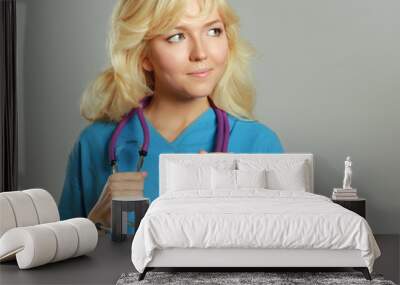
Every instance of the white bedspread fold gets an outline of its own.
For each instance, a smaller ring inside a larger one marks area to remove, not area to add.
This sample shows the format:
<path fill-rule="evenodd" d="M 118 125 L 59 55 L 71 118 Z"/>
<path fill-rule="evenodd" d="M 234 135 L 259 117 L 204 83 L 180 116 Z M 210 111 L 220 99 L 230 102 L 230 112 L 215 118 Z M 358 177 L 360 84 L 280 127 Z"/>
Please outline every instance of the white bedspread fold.
<path fill-rule="evenodd" d="M 332 202 L 329 198 L 319 195 L 306 192 L 253 189 L 249 189 L 232 192 L 228 190 L 219 192 L 218 196 L 194 190 L 190 191 L 171 192 L 161 196 L 152 202 L 145 216 L 142 220 L 132 243 L 132 261 L 136 269 L 141 273 L 152 258 L 154 249 L 173 248 L 253 248 L 354 249 L 359 249 L 367 267 L 371 273 L 374 261 L 380 255 L 380 251 L 366 220 L 360 216 Z"/>

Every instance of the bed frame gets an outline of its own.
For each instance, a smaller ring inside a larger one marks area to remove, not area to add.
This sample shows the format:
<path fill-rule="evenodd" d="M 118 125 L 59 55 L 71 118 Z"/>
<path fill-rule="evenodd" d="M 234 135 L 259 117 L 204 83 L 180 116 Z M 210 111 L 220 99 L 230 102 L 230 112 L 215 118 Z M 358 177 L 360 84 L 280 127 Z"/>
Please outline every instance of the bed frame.
<path fill-rule="evenodd" d="M 148 264 L 143 273 L 139 274 L 139 280 L 143 280 L 147 272 L 159 268 L 204 268 L 208 270 L 215 268 L 231 268 L 235 271 L 242 272 L 248 270 L 252 271 L 255 268 L 261 269 L 284 268 L 290 272 L 290 268 L 335 268 L 342 267 L 351 268 L 362 272 L 367 281 L 372 279 L 359 250 L 345 250 L 293 249 L 240 249 L 236 248 L 218 249 L 214 249 L 170 248 L 172 249 L 155 250 L 152 261 Z"/>
<path fill-rule="evenodd" d="M 139 280 L 143 280 L 147 272 L 159 268 L 184 268 L 188 269 L 201 268 L 213 271 L 213 269 L 228 268 L 232 271 L 252 271 L 255 267 L 259 271 L 274 268 L 307 268 L 311 269 L 320 268 L 338 268 L 349 267 L 362 272 L 367 281 L 372 279 L 359 250 L 340 250 L 318 249 L 268 249 L 240 248 L 168 248 L 166 249 L 156 249 L 153 258 L 148 264 L 143 273 L 139 274 Z M 166 191 L 165 187 L 167 179 L 167 162 L 179 159 L 197 160 L 206 159 L 210 161 L 221 159 L 255 158 L 270 159 L 302 159 L 307 161 L 309 168 L 309 187 L 307 191 L 313 193 L 314 191 L 313 154 L 290 154 L 292 153 L 278 154 L 209 153 L 200 155 L 194 154 L 160 154 L 159 163 L 159 184 L 160 196 Z"/>

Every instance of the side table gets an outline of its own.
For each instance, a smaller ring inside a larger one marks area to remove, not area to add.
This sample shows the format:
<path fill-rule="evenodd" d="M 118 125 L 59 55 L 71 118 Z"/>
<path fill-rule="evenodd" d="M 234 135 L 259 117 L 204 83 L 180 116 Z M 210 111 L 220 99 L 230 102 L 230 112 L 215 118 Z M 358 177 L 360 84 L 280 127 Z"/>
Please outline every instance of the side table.
<path fill-rule="evenodd" d="M 356 213 L 364 218 L 366 218 L 366 199 L 364 198 L 359 198 L 355 199 L 351 199 L 353 200 L 347 199 L 349 200 L 341 199 L 332 199 L 333 202 L 338 204 L 347 209 L 352 211 Z"/>
<path fill-rule="evenodd" d="M 149 199 L 144 197 L 132 198 L 125 198 L 121 197 L 119 198 L 114 198 L 112 201 L 112 216 L 111 214 L 112 225 L 111 236 L 113 241 L 122 241 L 126 239 L 128 234 L 128 213 L 133 212 L 135 216 L 135 223 L 134 227 L 136 231 L 149 206 Z"/>

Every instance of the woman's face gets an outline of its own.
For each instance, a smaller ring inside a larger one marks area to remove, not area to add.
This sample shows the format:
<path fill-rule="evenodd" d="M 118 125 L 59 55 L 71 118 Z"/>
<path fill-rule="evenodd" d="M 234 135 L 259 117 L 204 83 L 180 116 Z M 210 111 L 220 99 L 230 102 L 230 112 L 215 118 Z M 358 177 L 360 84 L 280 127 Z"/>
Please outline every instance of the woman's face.
<path fill-rule="evenodd" d="M 149 53 L 143 62 L 143 68 L 148 71 L 153 71 L 155 80 L 155 93 L 160 93 L 164 96 L 178 96 L 181 98 L 193 98 L 207 96 L 212 93 L 217 83 L 223 75 L 228 54 L 228 42 L 223 23 L 216 8 L 207 19 L 199 19 L 195 17 L 199 11 L 197 0 L 189 0 L 187 6 L 185 15 L 174 29 L 165 34 L 152 39 L 149 44 Z M 206 70 L 207 72 L 199 73 Z"/>

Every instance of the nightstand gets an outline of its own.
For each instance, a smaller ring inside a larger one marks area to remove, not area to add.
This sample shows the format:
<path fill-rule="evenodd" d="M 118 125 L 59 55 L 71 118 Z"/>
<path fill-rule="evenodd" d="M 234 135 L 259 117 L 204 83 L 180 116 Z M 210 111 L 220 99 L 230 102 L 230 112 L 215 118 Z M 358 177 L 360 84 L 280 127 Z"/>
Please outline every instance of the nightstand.
<path fill-rule="evenodd" d="M 364 198 L 356 198 L 358 199 L 351 200 L 347 200 L 331 199 L 333 202 L 338 204 L 345 208 L 350 210 L 356 213 L 364 218 L 366 218 L 366 199 Z"/>
<path fill-rule="evenodd" d="M 134 234 L 138 228 L 141 221 L 150 205 L 150 202 L 148 198 L 143 197 L 129 198 L 119 197 L 112 200 L 112 213 L 111 217 L 112 223 L 112 241 L 123 241 L 130 235 L 129 230 L 134 226 Z M 131 216 L 131 214 L 134 214 L 134 225 L 129 224 L 128 216 Z"/>

